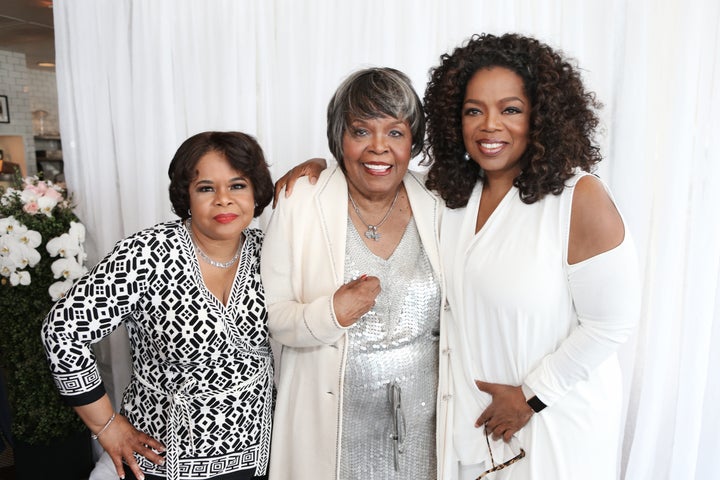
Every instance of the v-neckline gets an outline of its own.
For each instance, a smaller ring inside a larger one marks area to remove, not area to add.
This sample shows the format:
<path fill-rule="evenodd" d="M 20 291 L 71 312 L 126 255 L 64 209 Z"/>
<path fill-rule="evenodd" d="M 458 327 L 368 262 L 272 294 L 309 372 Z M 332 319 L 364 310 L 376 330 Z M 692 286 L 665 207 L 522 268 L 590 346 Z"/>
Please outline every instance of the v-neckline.
<path fill-rule="evenodd" d="M 241 248 L 241 252 L 237 262 L 226 304 L 211 291 L 205 282 L 200 265 L 200 260 L 196 254 L 192 240 L 188 231 L 184 228 L 189 255 L 192 259 L 194 271 L 200 287 L 209 303 L 214 305 L 219 308 L 220 312 L 224 315 L 231 309 L 238 285 L 238 279 L 244 277 L 244 269 L 248 263 L 246 259 L 249 236 L 244 231 L 245 239 Z"/>
<path fill-rule="evenodd" d="M 376 259 L 384 263 L 389 263 L 393 258 L 396 254 L 405 240 L 406 235 L 409 227 L 412 222 L 414 222 L 414 218 L 415 217 L 411 216 L 404 229 L 401 237 L 390 256 L 386 259 L 372 252 L 363 239 L 360 233 L 348 215 L 348 228 L 355 232 L 353 233 L 359 241 L 363 246 L 367 253 L 372 256 L 372 258 Z"/>
<path fill-rule="evenodd" d="M 516 187 L 512 186 L 503 196 L 501 200 L 490 214 L 481 227 L 476 232 L 477 219 L 482 200 L 483 183 L 478 181 L 471 197 L 472 201 L 472 204 L 468 203 L 468 207 L 472 206 L 471 215 L 467 216 L 472 218 L 471 227 L 473 234 L 473 238 L 482 236 L 492 223 L 494 223 L 511 199 L 514 198 L 518 191 Z"/>

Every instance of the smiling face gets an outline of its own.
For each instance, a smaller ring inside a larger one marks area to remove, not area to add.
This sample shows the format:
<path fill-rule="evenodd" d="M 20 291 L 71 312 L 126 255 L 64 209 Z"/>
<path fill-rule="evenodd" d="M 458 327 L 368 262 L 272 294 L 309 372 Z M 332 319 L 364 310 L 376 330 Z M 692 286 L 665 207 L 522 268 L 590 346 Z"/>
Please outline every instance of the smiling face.
<path fill-rule="evenodd" d="M 197 175 L 190 183 L 189 192 L 193 231 L 196 237 L 202 241 L 223 241 L 241 239 L 242 231 L 252 222 L 255 205 L 255 201 L 253 187 L 249 179 L 241 172 L 234 169 L 223 155 L 215 151 L 210 151 L 201 157 L 196 166 Z"/>
<path fill-rule="evenodd" d="M 467 84 L 462 111 L 462 126 L 464 145 L 473 160 L 480 165 L 488 179 L 499 176 L 516 177 L 521 171 L 520 160 L 527 147 L 530 127 L 530 101 L 526 95 L 522 78 L 511 70 L 501 67 L 479 69 Z"/>
<path fill-rule="evenodd" d="M 351 194 L 358 193 L 368 198 L 380 199 L 394 195 L 408 169 L 412 146 L 412 137 L 409 123 L 387 115 L 378 118 L 353 120 L 344 133 L 342 145 L 344 167 Z"/>

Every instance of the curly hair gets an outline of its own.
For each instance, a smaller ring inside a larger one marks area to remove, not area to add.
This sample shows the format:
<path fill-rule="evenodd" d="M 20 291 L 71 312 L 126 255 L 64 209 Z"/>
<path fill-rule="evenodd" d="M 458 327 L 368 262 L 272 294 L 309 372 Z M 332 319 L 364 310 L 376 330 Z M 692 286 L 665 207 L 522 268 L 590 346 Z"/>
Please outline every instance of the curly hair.
<path fill-rule="evenodd" d="M 170 179 L 169 194 L 174 213 L 180 217 L 183 221 L 189 218 L 190 198 L 189 186 L 197 175 L 196 167 L 201 158 L 209 152 L 217 152 L 226 158 L 233 169 L 241 172 L 248 177 L 252 186 L 255 202 L 254 217 L 258 217 L 273 198 L 274 188 L 270 173 L 261 148 L 255 139 L 251 136 L 241 132 L 226 132 L 208 131 L 191 136 L 180 145 L 169 166 L 168 173 Z"/>
<path fill-rule="evenodd" d="M 520 160 L 522 171 L 514 180 L 514 186 L 519 189 L 521 200 L 527 204 L 535 203 L 549 193 L 556 195 L 562 192 L 566 180 L 571 177 L 576 169 L 591 171 L 602 158 L 599 148 L 593 141 L 599 120 L 595 111 L 603 106 L 597 101 L 593 92 L 586 91 L 578 71 L 561 54 L 535 39 L 515 34 L 493 35 L 472 35 L 465 45 L 458 47 L 450 54 L 442 54 L 440 65 L 430 71 L 430 78 L 424 98 L 427 135 L 425 150 L 430 168 L 427 180 L 428 188 L 437 191 L 451 209 L 465 206 L 482 171 L 476 162 L 462 160 L 466 150 L 463 142 L 461 113 L 467 84 L 479 69 L 503 66 L 521 77 L 531 106 L 528 146 Z"/>

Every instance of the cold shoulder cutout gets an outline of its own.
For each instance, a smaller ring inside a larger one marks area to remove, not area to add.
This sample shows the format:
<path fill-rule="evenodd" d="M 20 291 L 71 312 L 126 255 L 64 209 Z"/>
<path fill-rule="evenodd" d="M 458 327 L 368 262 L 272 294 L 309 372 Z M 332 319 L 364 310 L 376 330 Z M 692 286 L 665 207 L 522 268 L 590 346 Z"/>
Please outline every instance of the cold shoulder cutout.
<path fill-rule="evenodd" d="M 608 251 L 620 245 L 625 237 L 625 230 L 622 218 L 610 194 L 605 186 L 598 178 L 591 175 L 584 175 L 578 180 L 573 189 L 568 243 L 567 262 L 571 265 L 579 263 L 594 256 Z"/>

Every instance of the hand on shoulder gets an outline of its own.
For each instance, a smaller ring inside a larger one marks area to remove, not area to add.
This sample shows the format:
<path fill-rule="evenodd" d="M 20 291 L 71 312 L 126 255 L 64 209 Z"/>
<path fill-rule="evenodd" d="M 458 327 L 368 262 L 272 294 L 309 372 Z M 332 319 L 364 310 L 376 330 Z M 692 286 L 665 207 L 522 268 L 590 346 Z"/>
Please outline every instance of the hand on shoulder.
<path fill-rule="evenodd" d="M 593 175 L 586 175 L 577 182 L 573 196 L 568 251 L 568 264 L 575 264 L 612 249 L 621 244 L 625 235 L 625 228 L 620 214 L 601 181 Z"/>
<path fill-rule="evenodd" d="M 275 183 L 275 189 L 272 208 L 275 208 L 282 192 L 285 188 L 285 198 L 289 197 L 292 193 L 293 188 L 297 180 L 303 176 L 307 176 L 311 185 L 315 185 L 320 175 L 327 167 L 327 163 L 324 158 L 314 157 L 292 168 Z"/>

